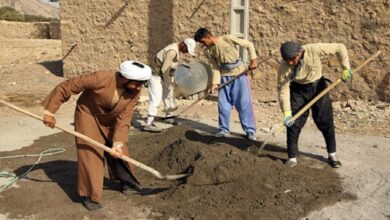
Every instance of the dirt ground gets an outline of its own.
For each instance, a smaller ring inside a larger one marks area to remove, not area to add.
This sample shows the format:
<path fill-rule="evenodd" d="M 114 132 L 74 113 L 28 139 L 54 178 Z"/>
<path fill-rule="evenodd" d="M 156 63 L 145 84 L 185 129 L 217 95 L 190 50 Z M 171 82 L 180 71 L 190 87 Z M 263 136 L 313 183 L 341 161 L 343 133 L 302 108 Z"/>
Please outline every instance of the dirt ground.
<path fill-rule="evenodd" d="M 97 218 L 108 219 L 301 219 L 390 219 L 390 166 L 387 161 L 390 156 L 390 107 L 388 102 L 364 102 L 353 100 L 334 103 L 339 158 L 343 161 L 343 168 L 332 170 L 326 163 L 326 152 L 323 138 L 310 119 L 306 125 L 300 139 L 301 156 L 297 167 L 289 169 L 282 165 L 286 158 L 284 133 L 279 134 L 267 145 L 263 156 L 257 157 L 246 150 L 252 144 L 245 140 L 235 110 L 232 115 L 232 136 L 219 141 L 211 136 L 217 129 L 217 108 L 214 96 L 200 103 L 182 116 L 183 126 L 174 127 L 158 122 L 160 126 L 168 129 L 158 134 L 142 133 L 138 128 L 142 127 L 147 108 L 146 91 L 138 107 L 129 136 L 131 156 L 165 174 L 172 174 L 191 171 L 192 175 L 182 181 L 158 181 L 149 174 L 138 169 L 137 173 L 145 186 L 161 188 L 161 193 L 145 196 L 135 195 L 127 197 L 118 192 L 119 185 L 106 179 L 103 202 L 104 208 L 101 212 L 91 213 L 85 210 L 80 203 L 75 189 L 76 159 L 73 137 L 45 127 L 38 121 L 16 113 L 4 107 L 0 107 L 0 157 L 23 154 L 38 153 L 51 147 L 63 147 L 67 150 L 61 154 L 44 157 L 36 168 L 24 179 L 17 182 L 5 191 L 0 193 L 0 219 L 53 219 L 93 219 Z M 29 50 L 23 50 L 26 44 L 0 40 L 0 44 L 14 44 L 7 48 L 7 58 L 1 58 L 0 71 L 0 98 L 41 115 L 40 100 L 58 83 L 64 80 L 60 75 L 60 55 L 55 48 L 60 48 L 60 41 L 47 41 L 48 48 L 38 40 L 29 40 Z M 256 116 L 259 141 L 254 144 L 259 146 L 281 120 L 281 116 L 275 94 L 265 94 L 254 91 Z M 37 158 L 0 159 L 0 169 L 20 174 L 26 171 Z M 76 96 L 60 109 L 57 115 L 59 123 L 71 128 Z M 183 108 L 192 102 L 188 100 L 179 100 L 179 107 Z M 17 56 L 23 51 L 26 58 L 18 61 Z"/>

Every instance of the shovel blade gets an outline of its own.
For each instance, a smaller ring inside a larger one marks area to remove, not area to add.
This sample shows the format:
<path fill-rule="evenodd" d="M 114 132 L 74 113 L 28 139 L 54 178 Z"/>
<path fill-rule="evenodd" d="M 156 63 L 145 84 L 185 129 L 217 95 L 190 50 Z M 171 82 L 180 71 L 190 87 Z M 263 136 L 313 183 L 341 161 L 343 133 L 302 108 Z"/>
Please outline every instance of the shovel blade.
<path fill-rule="evenodd" d="M 168 180 L 175 180 L 184 178 L 190 175 L 191 174 L 178 174 L 176 175 L 166 175 L 162 177 L 163 179 Z"/>

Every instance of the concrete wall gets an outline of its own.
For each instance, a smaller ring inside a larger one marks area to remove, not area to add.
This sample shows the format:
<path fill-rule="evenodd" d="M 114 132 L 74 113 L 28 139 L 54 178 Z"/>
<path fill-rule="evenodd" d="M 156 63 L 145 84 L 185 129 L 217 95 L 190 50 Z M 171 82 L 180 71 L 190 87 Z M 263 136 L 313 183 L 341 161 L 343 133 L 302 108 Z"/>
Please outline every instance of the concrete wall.
<path fill-rule="evenodd" d="M 124 1 L 120 0 L 68 0 L 61 2 L 61 21 L 64 61 L 64 75 L 70 77 L 86 72 L 102 69 L 116 69 L 119 63 L 125 59 L 136 59 L 148 63 L 152 58 L 155 52 L 167 44 L 187 37 L 191 37 L 198 27 L 207 27 L 216 35 L 227 34 L 229 30 L 230 1 L 222 0 L 137 0 Z M 353 85 L 345 84 L 339 87 L 332 95 L 336 98 L 353 98 L 390 100 L 390 62 L 388 58 L 390 49 L 389 34 L 390 15 L 389 0 L 364 0 L 358 1 L 348 0 L 300 1 L 277 0 L 273 1 L 257 0 L 250 2 L 250 39 L 254 44 L 260 58 L 271 55 L 276 59 L 259 67 L 254 84 L 255 89 L 275 94 L 276 80 L 276 70 L 278 66 L 280 44 L 287 40 L 298 40 L 303 43 L 320 42 L 337 42 L 344 43 L 349 50 L 352 65 L 356 66 L 371 54 L 380 49 L 383 53 L 379 61 L 372 63 L 360 73 L 356 74 Z M 340 76 L 340 70 L 336 59 L 324 60 L 325 67 L 324 71 L 325 75 L 333 80 Z M 196 59 L 204 60 L 202 52 Z M 186 60 L 191 61 L 187 56 Z"/>
<path fill-rule="evenodd" d="M 45 22 L 18 22 L 0 21 L 0 35 L 2 38 L 15 39 L 60 39 L 60 23 L 51 22 L 53 23 Z"/>

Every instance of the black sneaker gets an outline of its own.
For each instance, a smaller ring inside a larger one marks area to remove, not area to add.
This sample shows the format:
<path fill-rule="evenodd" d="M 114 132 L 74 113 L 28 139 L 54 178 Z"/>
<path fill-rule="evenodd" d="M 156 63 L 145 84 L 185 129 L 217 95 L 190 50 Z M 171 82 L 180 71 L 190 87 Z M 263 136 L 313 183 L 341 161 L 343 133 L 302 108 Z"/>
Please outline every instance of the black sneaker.
<path fill-rule="evenodd" d="M 84 206 L 85 207 L 90 211 L 96 211 L 103 208 L 103 206 L 99 203 L 93 201 L 89 198 L 87 197 L 83 197 L 82 199 L 82 203 Z"/>
<path fill-rule="evenodd" d="M 331 158 L 333 157 L 328 157 L 328 162 L 331 167 L 336 168 L 340 168 L 342 165 L 340 161 L 335 157 Z"/>
<path fill-rule="evenodd" d="M 140 190 L 139 191 L 140 187 L 139 186 L 131 184 L 121 184 L 121 192 L 126 195 L 137 194 Z"/>

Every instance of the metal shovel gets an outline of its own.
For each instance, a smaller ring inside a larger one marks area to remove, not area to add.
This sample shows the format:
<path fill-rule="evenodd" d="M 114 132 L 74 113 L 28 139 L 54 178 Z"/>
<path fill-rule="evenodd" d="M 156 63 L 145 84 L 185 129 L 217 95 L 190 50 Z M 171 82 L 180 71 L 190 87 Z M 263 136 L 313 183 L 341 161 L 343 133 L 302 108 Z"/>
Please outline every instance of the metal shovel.
<path fill-rule="evenodd" d="M 142 169 L 150 173 L 156 177 L 156 178 L 164 180 L 176 180 L 188 176 L 189 174 L 166 175 L 162 175 L 161 173 L 154 169 L 142 163 L 124 155 L 123 155 L 119 158 L 130 163 L 137 167 Z M 78 132 L 68 129 L 56 124 L 55 127 L 63 131 L 73 135 L 91 144 L 92 144 L 97 147 L 100 148 L 109 153 L 114 153 L 112 149 L 98 142 L 93 139 L 86 136 Z M 38 120 L 42 121 L 44 120 L 40 117 L 18 107 L 3 100 L 0 100 L 0 104 L 1 104 L 14 110 L 27 115 Z"/>

